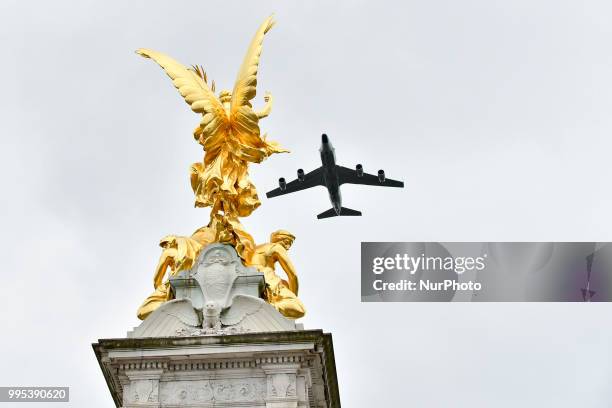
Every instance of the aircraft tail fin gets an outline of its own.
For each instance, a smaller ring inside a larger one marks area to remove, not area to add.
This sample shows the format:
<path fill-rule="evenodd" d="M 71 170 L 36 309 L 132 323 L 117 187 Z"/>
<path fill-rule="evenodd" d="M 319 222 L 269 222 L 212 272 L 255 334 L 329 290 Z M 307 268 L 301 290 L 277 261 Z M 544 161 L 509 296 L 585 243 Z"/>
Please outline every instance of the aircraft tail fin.
<path fill-rule="evenodd" d="M 344 207 L 341 207 L 341 211 L 340 215 L 343 216 L 360 216 L 363 214 L 359 211 Z"/>
<path fill-rule="evenodd" d="M 338 215 L 343 216 L 360 216 L 363 214 L 359 211 L 344 207 L 341 207 L 341 209 L 340 214 L 337 214 L 334 208 L 332 208 L 316 216 L 319 220 L 320 219 L 338 216 Z"/>

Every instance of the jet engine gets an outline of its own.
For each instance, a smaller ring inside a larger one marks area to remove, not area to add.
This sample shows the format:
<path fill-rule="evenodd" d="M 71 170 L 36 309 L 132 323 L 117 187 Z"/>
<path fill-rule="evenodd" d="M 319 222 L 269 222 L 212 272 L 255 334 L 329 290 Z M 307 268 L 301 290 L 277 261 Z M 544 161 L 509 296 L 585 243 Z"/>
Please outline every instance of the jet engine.
<path fill-rule="evenodd" d="M 362 177 L 364 173 L 363 168 L 364 167 L 360 164 L 357 164 L 356 167 L 356 172 L 358 177 Z"/>
<path fill-rule="evenodd" d="M 385 180 L 385 173 L 382 169 L 378 171 L 378 179 L 380 183 L 383 183 Z"/>
<path fill-rule="evenodd" d="M 286 182 L 285 178 L 279 178 L 279 186 L 282 192 L 283 191 L 286 189 Z"/>
<path fill-rule="evenodd" d="M 299 181 L 304 181 L 305 177 L 305 174 L 303 169 L 298 169 L 297 172 L 297 177 Z"/>

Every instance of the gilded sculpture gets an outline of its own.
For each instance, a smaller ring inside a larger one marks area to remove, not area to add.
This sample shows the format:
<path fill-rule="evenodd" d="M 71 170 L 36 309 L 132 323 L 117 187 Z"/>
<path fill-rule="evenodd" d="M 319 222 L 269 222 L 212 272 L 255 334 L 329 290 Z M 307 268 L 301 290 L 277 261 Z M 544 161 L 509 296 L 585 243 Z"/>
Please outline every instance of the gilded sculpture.
<path fill-rule="evenodd" d="M 273 99 L 270 93 L 264 95 L 265 106 L 260 110 L 254 110 L 251 102 L 256 95 L 257 75 L 264 36 L 274 25 L 273 17 L 269 17 L 259 28 L 251 42 L 238 74 L 233 90 L 222 90 L 216 97 L 214 80 L 209 87 L 207 75 L 201 66 L 187 67 L 159 52 L 148 49 L 138 49 L 137 53 L 156 62 L 166 73 L 192 110 L 202 116 L 192 135 L 204 149 L 203 161 L 192 164 L 190 171 L 190 183 L 195 196 L 195 207 L 211 207 L 209 223 L 188 237 L 170 235 L 161 240 L 162 253 L 154 275 L 154 293 L 147 298 L 138 310 L 138 317 L 142 320 L 163 303 L 174 297 L 167 278 L 192 266 L 200 250 L 206 245 L 217 242 L 233 245 L 245 265 L 256 267 L 265 274 L 267 286 L 266 300 L 288 318 L 299 318 L 305 314 L 304 306 L 297 297 L 298 282 L 295 270 L 286 253 L 294 239 L 293 235 L 285 231 L 274 232 L 270 243 L 256 245 L 252 236 L 245 230 L 238 218 L 248 216 L 261 204 L 255 187 L 249 178 L 248 167 L 249 163 L 259 163 L 274 153 L 288 152 L 275 142 L 267 140 L 266 134 L 261 134 L 259 120 L 268 116 L 272 107 Z M 274 273 L 274 265 L 278 261 L 287 275 L 288 280 L 283 280 Z"/>
<path fill-rule="evenodd" d="M 279 230 L 271 234 L 269 243 L 258 245 L 255 249 L 255 253 L 251 259 L 251 263 L 257 266 L 264 274 L 266 285 L 266 299 L 282 314 L 287 317 L 294 318 L 298 318 L 304 315 L 305 309 L 301 301 L 297 298 L 299 286 L 298 278 L 295 268 L 290 260 L 287 252 L 295 240 L 295 236 L 289 232 L 284 230 Z M 275 264 L 279 263 L 287 277 L 287 281 L 281 278 L 275 273 Z"/>

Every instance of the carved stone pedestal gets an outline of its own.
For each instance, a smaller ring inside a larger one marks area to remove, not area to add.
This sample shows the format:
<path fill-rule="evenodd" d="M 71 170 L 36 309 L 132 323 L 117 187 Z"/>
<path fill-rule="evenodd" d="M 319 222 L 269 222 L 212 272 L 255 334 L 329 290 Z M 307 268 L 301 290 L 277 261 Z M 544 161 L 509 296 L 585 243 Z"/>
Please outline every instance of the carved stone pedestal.
<path fill-rule="evenodd" d="M 186 337 L 103 339 L 92 345 L 117 408 L 172 407 L 264 407 L 268 408 L 327 407 L 340 407 L 334 355 L 331 335 L 318 330 L 293 331 Z"/>

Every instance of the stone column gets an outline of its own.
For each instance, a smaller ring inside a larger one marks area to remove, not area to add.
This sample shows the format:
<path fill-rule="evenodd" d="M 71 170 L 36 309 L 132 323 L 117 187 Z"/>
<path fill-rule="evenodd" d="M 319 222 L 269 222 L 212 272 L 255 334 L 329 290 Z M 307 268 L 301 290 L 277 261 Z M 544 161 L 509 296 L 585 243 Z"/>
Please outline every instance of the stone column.
<path fill-rule="evenodd" d="M 298 408 L 298 388 L 297 374 L 301 364 L 265 364 L 260 367 L 265 372 L 267 381 L 266 408 Z M 305 401 L 305 389 L 299 391 L 302 396 L 302 401 Z M 305 388 L 302 381 L 302 388 Z"/>
<path fill-rule="evenodd" d="M 122 382 L 124 387 L 123 398 L 123 408 L 130 408 L 134 407 L 143 408 L 156 408 L 160 407 L 159 394 L 159 381 L 163 372 L 162 368 L 157 370 L 126 370 L 124 373 L 126 379 Z"/>

